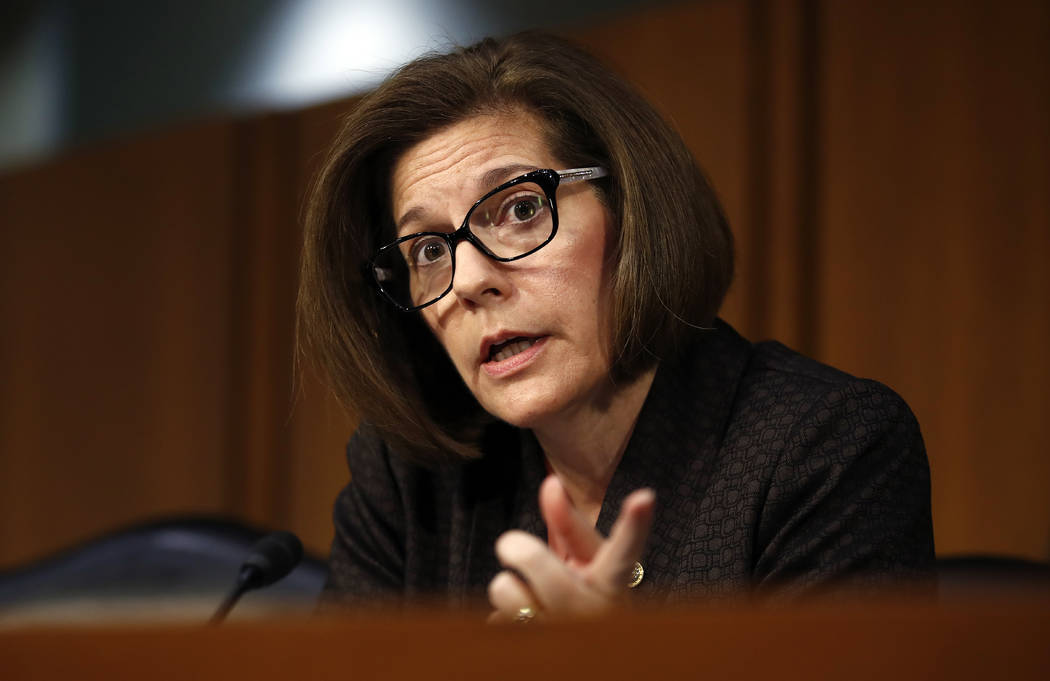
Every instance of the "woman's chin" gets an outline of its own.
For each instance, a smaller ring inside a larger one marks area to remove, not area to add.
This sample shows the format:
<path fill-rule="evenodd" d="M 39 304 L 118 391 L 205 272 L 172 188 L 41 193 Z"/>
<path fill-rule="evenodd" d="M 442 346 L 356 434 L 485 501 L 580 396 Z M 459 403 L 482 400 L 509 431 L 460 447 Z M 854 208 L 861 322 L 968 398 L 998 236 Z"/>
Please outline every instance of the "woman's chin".
<path fill-rule="evenodd" d="M 582 377 L 567 371 L 555 376 L 538 374 L 487 393 L 483 390 L 475 394 L 483 408 L 490 414 L 504 422 L 522 429 L 540 430 L 554 428 L 577 419 L 580 414 L 592 410 L 602 411 L 607 405 L 607 379 L 603 381 L 597 371 L 595 377 Z"/>
<path fill-rule="evenodd" d="M 488 410 L 490 414 L 502 421 L 518 428 L 525 429 L 533 429 L 544 422 L 550 417 L 550 413 L 543 413 L 527 410 L 510 410 L 502 409 L 498 411 Z"/>
<path fill-rule="evenodd" d="M 505 403 L 498 409 L 485 409 L 491 414 L 502 421 L 518 428 L 539 431 L 550 429 L 558 429 L 567 422 L 572 421 L 577 412 L 572 403 L 553 397 L 526 403 L 522 402 L 509 406 Z"/>
<path fill-rule="evenodd" d="M 497 405 L 483 405 L 487 412 L 500 420 L 518 428 L 527 429 L 533 429 L 550 420 L 560 409 L 560 405 L 555 404 L 553 399 L 532 399 L 528 400 L 505 400 Z"/>

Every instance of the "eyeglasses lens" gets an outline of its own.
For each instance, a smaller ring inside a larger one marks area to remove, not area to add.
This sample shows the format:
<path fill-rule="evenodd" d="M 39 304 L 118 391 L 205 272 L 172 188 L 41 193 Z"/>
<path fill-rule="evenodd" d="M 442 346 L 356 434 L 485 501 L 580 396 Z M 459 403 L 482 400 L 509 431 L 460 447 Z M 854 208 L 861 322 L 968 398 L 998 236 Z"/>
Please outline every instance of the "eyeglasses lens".
<path fill-rule="evenodd" d="M 468 216 L 467 224 L 471 233 L 489 251 L 488 255 L 504 260 L 515 258 L 538 248 L 551 237 L 554 222 L 549 201 L 541 186 L 527 182 L 514 185 L 493 194 L 477 205 Z M 374 262 L 376 279 L 386 295 L 403 307 L 410 308 L 424 305 L 441 297 L 450 289 L 453 275 L 453 258 L 447 233 L 421 233 L 404 238 L 379 250 Z"/>

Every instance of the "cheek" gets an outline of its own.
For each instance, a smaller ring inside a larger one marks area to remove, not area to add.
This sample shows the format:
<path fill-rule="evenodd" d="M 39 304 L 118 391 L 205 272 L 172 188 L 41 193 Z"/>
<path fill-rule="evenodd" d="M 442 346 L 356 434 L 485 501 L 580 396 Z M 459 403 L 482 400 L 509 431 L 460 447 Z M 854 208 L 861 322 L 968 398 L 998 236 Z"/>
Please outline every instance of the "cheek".
<path fill-rule="evenodd" d="M 615 238 L 607 212 L 601 208 L 601 219 L 596 216 L 596 220 L 603 228 L 588 235 L 588 239 L 581 241 L 577 254 L 575 270 L 578 274 L 581 292 L 585 291 L 588 317 L 592 322 L 591 332 L 598 347 L 602 348 L 602 354 L 608 356 L 612 338 L 611 312 L 612 306 L 612 282 L 615 265 L 612 255 Z"/>
<path fill-rule="evenodd" d="M 599 301 L 608 290 L 608 284 L 611 279 L 611 266 L 608 262 L 607 229 L 601 232 L 589 234 L 571 243 L 565 261 L 565 268 L 562 274 L 565 278 L 564 285 L 579 292 L 580 297 L 590 302 Z"/>
<path fill-rule="evenodd" d="M 593 240 L 589 243 L 580 243 L 584 248 L 568 250 L 556 269 L 551 270 L 544 284 L 549 290 L 548 298 L 552 306 L 562 311 L 561 317 L 574 331 L 573 335 L 587 347 L 598 347 L 606 350 L 610 339 L 609 314 L 611 297 L 608 283 L 609 277 L 603 241 Z"/>

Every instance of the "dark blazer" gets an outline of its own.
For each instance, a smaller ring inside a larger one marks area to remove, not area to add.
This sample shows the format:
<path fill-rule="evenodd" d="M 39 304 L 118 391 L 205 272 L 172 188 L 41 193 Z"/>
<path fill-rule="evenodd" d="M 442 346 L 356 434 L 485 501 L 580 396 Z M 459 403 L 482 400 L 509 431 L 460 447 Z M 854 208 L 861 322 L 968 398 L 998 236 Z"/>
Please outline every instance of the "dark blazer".
<path fill-rule="evenodd" d="M 770 342 L 752 345 L 721 321 L 714 330 L 698 332 L 678 359 L 661 363 L 628 445 L 610 484 L 596 526 L 607 535 L 625 496 L 636 488 L 652 487 L 657 495 L 653 530 L 642 560 L 646 577 L 631 595 L 644 600 L 719 597 L 753 589 L 792 593 L 845 584 L 868 587 L 931 575 L 934 560 L 928 463 L 916 419 L 900 397 L 878 382 L 857 379 Z M 481 459 L 428 470 L 399 458 L 365 423 L 351 439 L 347 453 L 352 480 L 337 498 L 327 597 L 349 601 L 438 596 L 458 605 L 484 598 L 485 586 L 500 569 L 493 546 L 500 533 L 516 527 L 546 538 L 537 502 L 538 487 L 547 473 L 541 451 L 531 433 L 499 423 L 487 430 Z"/>

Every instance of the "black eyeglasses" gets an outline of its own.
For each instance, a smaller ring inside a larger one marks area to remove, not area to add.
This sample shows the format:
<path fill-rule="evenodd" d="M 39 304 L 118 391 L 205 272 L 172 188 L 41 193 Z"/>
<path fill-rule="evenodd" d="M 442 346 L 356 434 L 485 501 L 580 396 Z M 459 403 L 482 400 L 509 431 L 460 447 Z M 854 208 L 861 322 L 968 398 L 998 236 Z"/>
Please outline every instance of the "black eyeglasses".
<path fill-rule="evenodd" d="M 455 270 L 455 249 L 460 241 L 466 240 L 488 257 L 501 262 L 510 262 L 532 254 L 550 242 L 557 232 L 558 222 L 555 195 L 559 184 L 593 180 L 608 175 L 600 166 L 557 171 L 549 169 L 531 171 L 504 183 L 483 196 L 471 207 L 459 228 L 452 232 L 419 232 L 402 237 L 378 249 L 371 260 L 370 267 L 375 283 L 386 298 L 402 311 L 413 311 L 429 306 L 451 291 Z"/>

